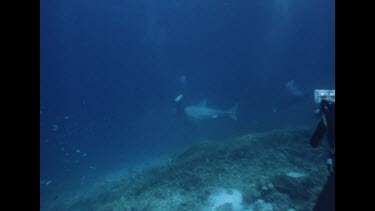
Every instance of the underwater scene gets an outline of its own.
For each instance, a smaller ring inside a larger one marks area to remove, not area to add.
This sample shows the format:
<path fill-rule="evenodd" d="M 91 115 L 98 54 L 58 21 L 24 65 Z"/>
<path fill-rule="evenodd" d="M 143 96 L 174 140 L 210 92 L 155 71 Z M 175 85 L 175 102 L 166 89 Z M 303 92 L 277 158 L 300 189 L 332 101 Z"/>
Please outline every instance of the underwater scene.
<path fill-rule="evenodd" d="M 40 0 L 40 210 L 49 211 L 272 211 L 334 210 L 335 58 L 335 2 L 331 0 L 142 0 Z"/>

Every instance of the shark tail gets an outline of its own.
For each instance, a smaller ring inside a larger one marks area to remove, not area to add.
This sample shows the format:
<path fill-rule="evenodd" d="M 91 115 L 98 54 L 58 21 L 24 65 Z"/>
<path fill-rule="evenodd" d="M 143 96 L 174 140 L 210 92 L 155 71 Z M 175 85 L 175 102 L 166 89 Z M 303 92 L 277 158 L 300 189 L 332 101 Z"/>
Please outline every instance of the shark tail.
<path fill-rule="evenodd" d="M 238 107 L 238 103 L 236 104 L 232 107 L 232 108 L 228 110 L 229 116 L 231 118 L 235 120 L 237 120 L 237 115 L 236 115 Z"/>

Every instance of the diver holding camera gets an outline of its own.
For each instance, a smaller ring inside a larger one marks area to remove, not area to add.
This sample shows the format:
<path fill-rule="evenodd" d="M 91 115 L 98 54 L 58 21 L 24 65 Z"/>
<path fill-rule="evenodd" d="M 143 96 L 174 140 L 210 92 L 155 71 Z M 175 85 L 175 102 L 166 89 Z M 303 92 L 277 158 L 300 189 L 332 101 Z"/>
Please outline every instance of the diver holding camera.
<path fill-rule="evenodd" d="M 320 120 L 317 127 L 310 140 L 310 145 L 315 148 L 319 146 L 325 135 L 329 146 L 329 151 L 327 161 L 327 165 L 329 173 L 328 179 L 324 187 L 319 196 L 316 204 L 313 211 L 330 211 L 335 210 L 335 90 L 315 90 L 314 96 L 315 100 L 315 103 L 319 104 L 320 108 L 318 109 L 317 114 L 320 114 L 321 119 Z"/>

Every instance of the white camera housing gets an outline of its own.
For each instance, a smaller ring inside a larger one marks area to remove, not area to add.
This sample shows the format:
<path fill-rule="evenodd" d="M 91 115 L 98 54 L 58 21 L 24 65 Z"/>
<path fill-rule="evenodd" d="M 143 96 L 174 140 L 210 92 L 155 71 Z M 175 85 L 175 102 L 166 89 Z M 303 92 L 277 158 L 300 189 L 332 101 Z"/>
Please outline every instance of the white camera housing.
<path fill-rule="evenodd" d="M 315 91 L 314 89 L 314 99 L 316 104 L 320 104 L 320 102 L 324 99 L 328 101 L 329 102 L 335 102 L 335 90 L 320 90 L 316 89 Z"/>

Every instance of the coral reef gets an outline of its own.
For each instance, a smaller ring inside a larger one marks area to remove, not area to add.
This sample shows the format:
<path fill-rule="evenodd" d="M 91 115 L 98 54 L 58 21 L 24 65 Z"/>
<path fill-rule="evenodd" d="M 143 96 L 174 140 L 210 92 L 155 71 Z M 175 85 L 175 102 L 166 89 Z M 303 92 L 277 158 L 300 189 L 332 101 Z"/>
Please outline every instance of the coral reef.
<path fill-rule="evenodd" d="M 218 211 L 233 210 L 311 210 L 317 197 L 325 182 L 327 174 L 324 162 L 325 158 L 324 148 L 312 149 L 308 142 L 313 131 L 302 129 L 294 129 L 292 130 L 277 130 L 264 133 L 251 134 L 231 139 L 219 141 L 205 141 L 189 148 L 173 158 L 167 163 L 144 171 L 136 175 L 117 182 L 103 191 L 85 195 L 74 201 L 61 200 L 57 210 L 91 210 L 154 211 L 174 210 L 178 211 L 189 210 L 214 210 Z M 220 205 L 215 197 L 227 197 Z M 227 194 L 233 194 L 233 199 L 224 194 L 222 190 L 227 190 Z"/>

